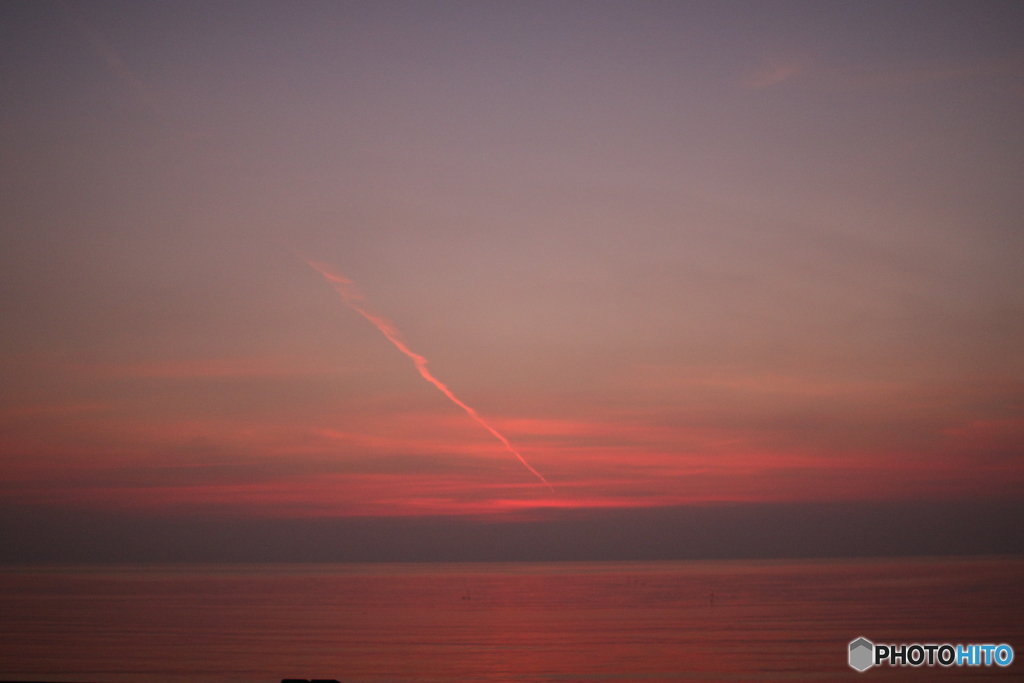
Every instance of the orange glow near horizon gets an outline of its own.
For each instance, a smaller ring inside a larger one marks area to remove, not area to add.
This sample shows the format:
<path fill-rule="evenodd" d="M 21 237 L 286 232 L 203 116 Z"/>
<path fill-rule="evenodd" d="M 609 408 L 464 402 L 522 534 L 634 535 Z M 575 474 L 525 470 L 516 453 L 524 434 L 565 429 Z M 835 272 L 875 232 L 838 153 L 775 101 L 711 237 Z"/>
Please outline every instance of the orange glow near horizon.
<path fill-rule="evenodd" d="M 502 448 L 455 414 L 431 412 L 354 413 L 326 424 L 317 416 L 273 422 L 229 418 L 180 420 L 141 418 L 123 406 L 76 405 L 7 412 L 4 449 L 22 456 L 10 462 L 2 477 L 9 504 L 81 506 L 95 508 L 297 517 L 453 515 L 552 516 L 560 511 L 738 502 L 808 502 L 846 500 L 897 500 L 912 492 L 915 499 L 1000 493 L 990 483 L 997 476 L 1007 496 L 1019 485 L 1019 466 L 1010 462 L 956 474 L 970 455 L 958 451 L 962 430 L 945 437 L 949 445 L 942 454 L 856 450 L 830 453 L 806 446 L 772 444 L 781 434 L 720 428 L 658 425 L 655 415 L 627 414 L 592 420 L 496 419 L 497 427 L 517 438 L 532 457 L 558 478 L 559 488 L 542 495 L 511 466 Z M 1003 434 L 1019 424 L 965 426 Z M 59 419 L 63 427 L 41 434 L 36 427 Z"/>

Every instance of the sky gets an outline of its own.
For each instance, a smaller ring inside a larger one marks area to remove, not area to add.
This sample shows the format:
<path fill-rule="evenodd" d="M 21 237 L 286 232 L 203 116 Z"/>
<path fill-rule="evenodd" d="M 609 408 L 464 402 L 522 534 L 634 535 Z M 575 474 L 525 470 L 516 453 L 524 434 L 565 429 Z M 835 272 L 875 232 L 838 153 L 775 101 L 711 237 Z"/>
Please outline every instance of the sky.
<path fill-rule="evenodd" d="M 1024 501 L 1024 30 L 1024 7 L 1014 2 L 51 2 L 0 5 L 0 487 L 6 509 L 154 518 L 317 520 L 391 519 L 556 520 L 580 514 L 729 505 L 1018 504 Z"/>

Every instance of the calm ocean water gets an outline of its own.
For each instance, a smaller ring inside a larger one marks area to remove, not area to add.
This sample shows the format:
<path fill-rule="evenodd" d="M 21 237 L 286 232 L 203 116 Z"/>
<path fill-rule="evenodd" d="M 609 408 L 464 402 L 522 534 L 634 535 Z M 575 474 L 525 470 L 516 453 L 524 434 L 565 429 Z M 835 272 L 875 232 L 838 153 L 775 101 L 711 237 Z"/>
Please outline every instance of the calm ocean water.
<path fill-rule="evenodd" d="M 0 571 L 0 679 L 157 683 L 277 683 L 282 677 L 336 678 L 347 683 L 485 681 L 647 681 L 1018 680 L 1024 678 L 1024 558 L 892 560 L 366 565 L 248 565 L 55 568 L 7 568 Z M 860 635 L 876 642 L 1009 643 L 1017 655 L 1010 667 L 880 668 L 857 674 L 846 663 L 847 643 Z"/>

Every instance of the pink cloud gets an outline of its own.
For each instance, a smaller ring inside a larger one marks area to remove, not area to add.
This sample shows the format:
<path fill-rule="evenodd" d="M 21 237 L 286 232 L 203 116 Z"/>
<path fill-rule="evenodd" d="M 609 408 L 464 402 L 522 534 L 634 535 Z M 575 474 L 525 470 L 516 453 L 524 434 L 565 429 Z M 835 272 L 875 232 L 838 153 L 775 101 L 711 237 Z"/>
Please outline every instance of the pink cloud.
<path fill-rule="evenodd" d="M 748 75 L 743 81 L 744 86 L 751 89 L 760 90 L 773 87 L 795 78 L 805 72 L 805 66 L 799 62 L 793 61 L 782 62 L 774 61 L 765 65 Z"/>

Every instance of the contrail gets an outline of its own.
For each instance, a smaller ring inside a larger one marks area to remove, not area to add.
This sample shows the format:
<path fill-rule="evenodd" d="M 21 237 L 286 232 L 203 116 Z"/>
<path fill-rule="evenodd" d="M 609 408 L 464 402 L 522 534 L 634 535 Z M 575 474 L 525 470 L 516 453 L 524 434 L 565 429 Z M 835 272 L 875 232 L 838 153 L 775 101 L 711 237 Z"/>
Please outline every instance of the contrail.
<path fill-rule="evenodd" d="M 397 329 L 389 320 L 373 314 L 365 307 L 365 297 L 352 280 L 332 270 L 329 265 L 306 259 L 308 265 L 320 273 L 333 287 L 348 306 L 360 314 L 376 327 L 404 354 L 410 358 L 423 378 L 433 385 L 502 443 L 506 450 L 513 454 L 526 468 L 554 493 L 554 487 L 536 470 L 524 458 L 510 443 L 508 439 L 481 417 L 474 409 L 463 402 L 443 383 L 432 375 L 427 368 L 427 359 L 409 349 L 401 339 Z"/>
<path fill-rule="evenodd" d="M 129 66 L 125 62 L 118 53 L 104 38 L 97 29 L 67 2 L 62 4 L 74 23 L 77 29 L 83 34 L 112 72 L 130 88 L 142 106 L 166 122 L 167 116 L 150 91 Z"/>

